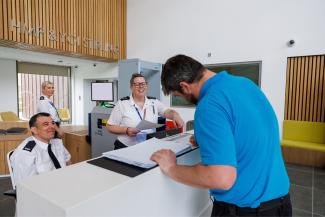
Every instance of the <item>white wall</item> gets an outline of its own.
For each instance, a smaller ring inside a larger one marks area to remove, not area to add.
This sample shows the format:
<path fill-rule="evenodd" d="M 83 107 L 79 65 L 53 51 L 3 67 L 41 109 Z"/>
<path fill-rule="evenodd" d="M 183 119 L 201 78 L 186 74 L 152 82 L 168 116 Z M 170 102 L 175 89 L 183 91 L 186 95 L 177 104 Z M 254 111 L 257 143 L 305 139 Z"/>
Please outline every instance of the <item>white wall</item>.
<path fill-rule="evenodd" d="M 0 108 L 0 112 L 7 111 L 12 111 L 18 114 L 17 90 L 17 86 L 16 65 L 16 61 L 14 60 L 0 59 L 0 101 L 1 99 Z"/>
<path fill-rule="evenodd" d="M 275 0 L 271 1 L 251 0 L 240 1 L 232 0 L 128 0 L 127 9 L 127 58 L 139 58 L 145 60 L 164 63 L 167 58 L 180 53 L 192 56 L 205 64 L 223 63 L 262 60 L 262 67 L 261 88 L 270 100 L 275 110 L 281 127 L 284 114 L 286 64 L 288 56 L 312 55 L 325 53 L 325 30 L 324 25 L 325 15 L 324 11 L 325 1 L 321 0 Z M 181 112 L 185 120 L 193 119 L 194 109 L 175 109 Z M 288 47 L 286 43 L 293 38 L 297 43 L 292 47 Z M 169 96 L 162 101 L 169 104 Z M 208 58 L 209 51 L 213 55 Z"/>
<path fill-rule="evenodd" d="M 88 120 L 87 119 L 87 115 L 95 105 L 95 102 L 93 102 L 88 99 L 86 103 L 85 100 L 84 102 L 86 93 L 84 93 L 84 84 L 85 80 L 108 79 L 117 79 L 118 73 L 117 63 L 102 63 L 94 67 L 92 65 L 80 67 L 76 68 L 78 69 L 72 68 L 73 91 L 74 95 L 72 102 L 72 106 L 74 109 L 73 116 L 73 120 L 75 120 L 72 124 L 82 125 L 86 125 Z M 89 102 L 88 106 L 84 105 Z M 89 86 L 89 92 L 91 91 Z"/>

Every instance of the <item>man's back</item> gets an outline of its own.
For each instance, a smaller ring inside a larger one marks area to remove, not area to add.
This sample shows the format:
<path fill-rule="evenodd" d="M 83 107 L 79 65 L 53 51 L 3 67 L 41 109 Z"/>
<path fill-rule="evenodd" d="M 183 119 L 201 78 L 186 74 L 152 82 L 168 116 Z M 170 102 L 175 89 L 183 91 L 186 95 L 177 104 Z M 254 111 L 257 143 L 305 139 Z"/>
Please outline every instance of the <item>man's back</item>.
<path fill-rule="evenodd" d="M 195 115 L 195 133 L 196 139 L 201 149 L 202 163 L 206 165 L 230 165 L 237 168 L 237 177 L 236 182 L 229 191 L 212 190 L 211 192 L 215 197 L 215 199 L 235 204 L 242 207 L 257 207 L 261 202 L 280 197 L 288 193 L 289 187 L 289 182 L 282 158 L 279 142 L 279 132 L 278 125 L 274 111 L 265 96 L 256 85 L 247 79 L 229 75 L 225 71 L 212 77 L 204 84 L 200 93 L 200 100 Z"/>

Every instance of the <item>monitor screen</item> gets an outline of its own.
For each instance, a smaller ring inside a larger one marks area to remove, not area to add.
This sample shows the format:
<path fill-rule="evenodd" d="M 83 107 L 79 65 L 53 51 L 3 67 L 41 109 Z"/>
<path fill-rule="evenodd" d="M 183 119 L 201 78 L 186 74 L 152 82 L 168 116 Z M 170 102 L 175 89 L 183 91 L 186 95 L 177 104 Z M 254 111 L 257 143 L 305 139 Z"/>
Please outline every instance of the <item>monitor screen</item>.
<path fill-rule="evenodd" d="M 94 101 L 101 101 L 114 102 L 114 95 L 113 82 L 97 83 L 99 82 L 92 82 L 91 85 L 91 100 Z"/>

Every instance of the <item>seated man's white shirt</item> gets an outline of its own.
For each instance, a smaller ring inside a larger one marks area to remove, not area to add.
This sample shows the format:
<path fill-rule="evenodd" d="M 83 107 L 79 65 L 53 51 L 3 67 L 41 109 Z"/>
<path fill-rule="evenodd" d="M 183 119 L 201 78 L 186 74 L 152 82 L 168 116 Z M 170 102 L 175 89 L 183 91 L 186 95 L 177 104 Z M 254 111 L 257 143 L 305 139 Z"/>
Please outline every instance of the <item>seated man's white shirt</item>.
<path fill-rule="evenodd" d="M 14 179 L 16 183 L 27 177 L 50 171 L 56 169 L 48 153 L 48 144 L 36 139 L 35 137 L 31 136 L 23 141 L 15 150 L 10 159 L 13 170 Z M 54 154 L 59 162 L 61 167 L 66 167 L 66 162 L 70 160 L 71 156 L 64 146 L 61 139 L 52 139 L 50 142 L 52 150 Z M 29 141 L 35 141 L 36 145 L 30 150 L 24 150 L 24 148 Z"/>
<path fill-rule="evenodd" d="M 169 108 L 162 103 L 156 99 L 148 99 L 146 96 L 144 105 L 142 110 L 134 101 L 131 94 L 130 99 L 126 100 L 119 100 L 116 104 L 108 120 L 108 124 L 126 127 L 130 127 L 135 128 L 140 122 L 143 118 L 148 121 L 155 123 L 158 123 L 158 116 L 163 116 L 164 112 Z M 121 142 L 127 146 L 130 146 L 139 143 L 139 137 L 142 134 L 146 134 L 150 133 L 155 132 L 155 129 L 150 129 L 148 130 L 142 130 L 139 134 L 139 136 L 133 137 L 130 137 L 126 135 L 118 135 L 117 139 Z M 145 117 L 143 116 L 145 112 Z"/>

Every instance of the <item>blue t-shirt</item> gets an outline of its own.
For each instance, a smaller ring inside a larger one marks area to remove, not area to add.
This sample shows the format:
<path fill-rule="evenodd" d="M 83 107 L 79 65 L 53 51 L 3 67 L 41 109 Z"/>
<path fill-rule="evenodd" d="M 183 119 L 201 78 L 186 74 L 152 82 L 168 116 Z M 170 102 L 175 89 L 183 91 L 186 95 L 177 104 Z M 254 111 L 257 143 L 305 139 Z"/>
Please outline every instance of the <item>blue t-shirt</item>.
<path fill-rule="evenodd" d="M 210 192 L 216 201 L 222 201 L 242 207 L 250 207 L 254 208 L 258 207 L 260 203 L 286 195 L 289 191 L 289 179 L 284 164 L 280 147 L 278 123 L 273 109 L 266 97 L 259 88 L 259 87 L 247 78 L 230 75 L 224 71 L 215 75 L 204 83 L 199 96 L 199 102 L 196 109 L 194 126 L 195 138 L 200 148 L 202 164 L 207 165 L 229 165 L 237 168 L 237 178 L 231 190 L 210 189 Z"/>

